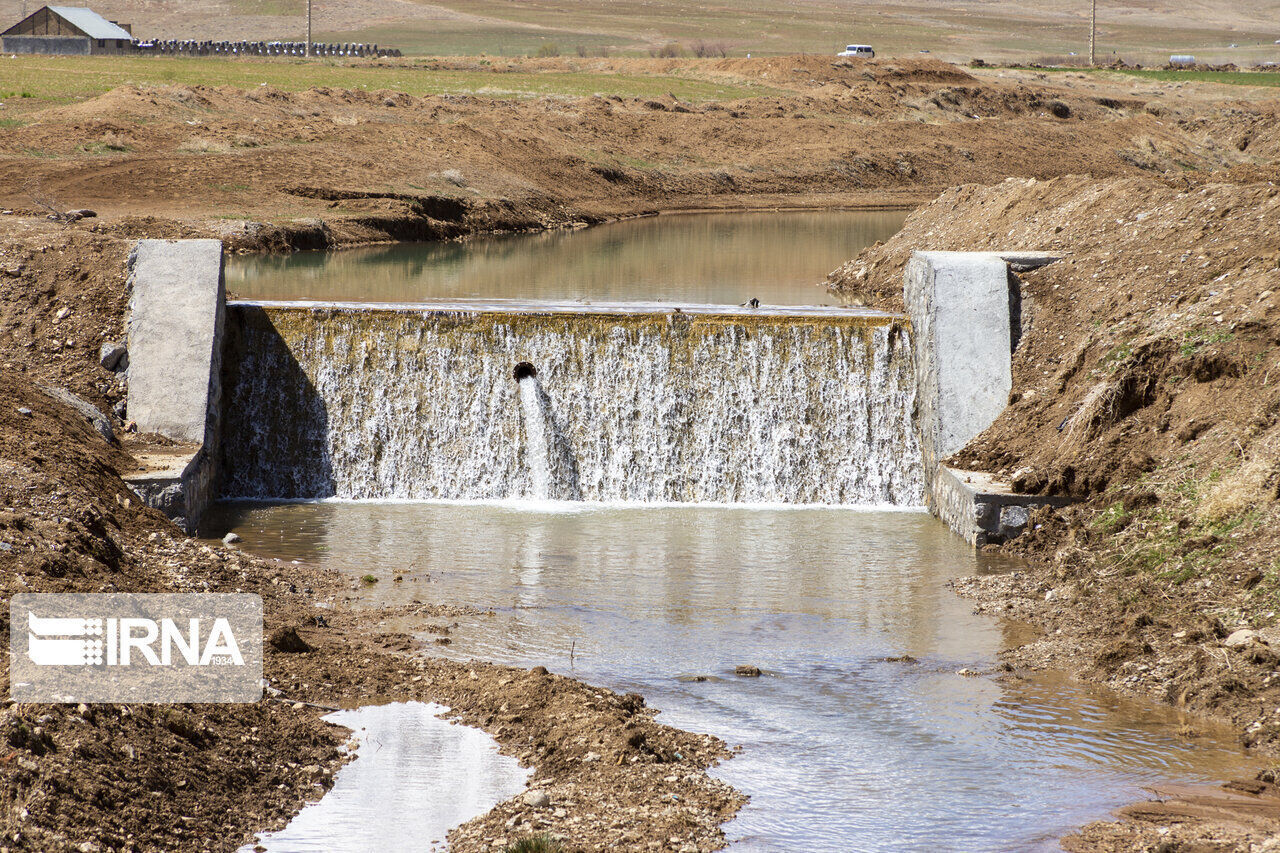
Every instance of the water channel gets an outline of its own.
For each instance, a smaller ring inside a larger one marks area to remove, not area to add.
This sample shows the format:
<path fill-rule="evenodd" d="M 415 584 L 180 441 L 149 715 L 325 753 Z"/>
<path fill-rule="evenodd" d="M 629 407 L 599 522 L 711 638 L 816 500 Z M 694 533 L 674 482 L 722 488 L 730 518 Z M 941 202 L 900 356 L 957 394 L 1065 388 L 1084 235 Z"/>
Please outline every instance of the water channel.
<path fill-rule="evenodd" d="M 227 398 L 248 406 L 271 389 L 269 402 L 228 441 L 239 495 L 277 499 L 222 504 L 215 525 L 238 533 L 251 552 L 379 578 L 363 592 L 369 603 L 469 603 L 497 614 L 461 620 L 437 654 L 551 669 L 620 691 L 641 692 L 668 724 L 718 735 L 743 751 L 714 772 L 753 798 L 725 831 L 741 850 L 1054 850 L 1061 834 L 1142 795 L 1143 785 L 1230 779 L 1253 768 L 1228 732 L 1196 721 L 1203 737 L 1183 739 L 1177 712 L 1051 676 L 999 673 L 996 654 L 1023 630 L 977 615 L 945 586 L 952 577 L 1014 568 L 969 548 L 919 508 L 917 450 L 906 426 L 912 402 L 891 379 L 901 370 L 889 325 L 858 333 L 798 333 L 766 320 L 728 335 L 732 317 L 710 330 L 646 333 L 607 313 L 571 318 L 445 311 L 322 314 L 320 321 L 254 306 L 261 327 L 275 326 L 277 355 L 265 361 L 241 354 Z M 474 248 L 402 247 L 361 260 L 340 256 L 241 263 L 238 292 L 258 298 L 424 299 L 595 299 L 593 253 L 616 238 L 625 272 L 608 298 L 736 303 L 765 292 L 778 304 L 819 304 L 825 296 L 811 284 L 875 236 L 849 237 L 864 214 L 785 214 L 663 218 Z M 702 240 L 699 278 L 716 283 L 710 292 L 672 283 L 665 259 L 697 253 Z M 405 479 L 400 469 L 471 458 L 471 474 Z M 300 432 L 290 411 L 274 426 L 270 409 L 290 409 L 294 385 L 318 415 Z M 541 354 L 536 386 L 510 365 L 530 350 Z M 766 263 L 777 253 L 821 269 L 794 275 Z M 709 365 L 721 381 L 704 388 L 678 365 Z M 547 482 L 571 483 L 597 500 L 548 500 L 565 492 Z M 679 464 L 681 490 L 646 487 Z M 734 676 L 738 663 L 759 666 L 760 679 Z M 564 455 L 571 479 L 546 462 L 553 453 Z M 741 445 L 747 456 L 716 456 L 723 444 Z M 432 624 L 404 625 L 430 643 Z M 319 480 L 296 470 L 309 464 L 325 469 Z M 630 232 L 644 241 L 643 251 L 625 246 Z M 459 377 L 456 385 L 433 384 L 441 373 Z M 848 489 L 823 491 L 845 475 Z M 270 478 L 244 473 L 275 466 Z"/>

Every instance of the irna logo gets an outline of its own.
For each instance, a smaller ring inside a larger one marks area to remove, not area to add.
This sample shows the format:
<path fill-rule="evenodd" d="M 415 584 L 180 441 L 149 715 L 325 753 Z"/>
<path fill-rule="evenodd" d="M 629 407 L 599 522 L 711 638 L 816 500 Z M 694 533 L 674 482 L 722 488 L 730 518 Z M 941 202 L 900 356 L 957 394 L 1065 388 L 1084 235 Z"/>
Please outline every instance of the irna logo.
<path fill-rule="evenodd" d="M 262 600 L 251 594 L 18 594 L 10 600 L 10 696 L 18 702 L 254 702 L 261 698 L 262 652 Z"/>
<path fill-rule="evenodd" d="M 204 630 L 199 618 L 188 619 L 182 629 L 175 619 L 42 617 L 28 612 L 28 654 L 31 661 L 40 666 L 75 666 L 88 665 L 129 666 L 137 662 L 157 666 L 169 666 L 180 660 L 189 666 L 207 666 L 211 664 L 244 665 L 244 659 L 227 618 L 206 619 Z"/>

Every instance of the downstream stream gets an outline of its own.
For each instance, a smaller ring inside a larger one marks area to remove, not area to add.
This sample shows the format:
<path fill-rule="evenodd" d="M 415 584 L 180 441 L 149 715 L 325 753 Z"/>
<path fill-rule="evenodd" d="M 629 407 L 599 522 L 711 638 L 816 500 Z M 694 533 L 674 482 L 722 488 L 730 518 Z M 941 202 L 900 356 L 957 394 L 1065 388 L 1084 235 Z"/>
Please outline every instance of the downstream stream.
<path fill-rule="evenodd" d="M 620 691 L 639 691 L 670 725 L 715 734 L 743 750 L 714 772 L 753 798 L 725 831 L 741 850 L 1057 850 L 1056 838 L 1165 782 L 1213 782 L 1249 773 L 1253 765 L 1227 731 L 1196 723 L 1203 737 L 1180 738 L 1178 713 L 1047 675 L 1024 677 L 999 671 L 997 652 L 1018 640 L 1019 628 L 978 616 L 945 586 L 951 578 L 1017 567 L 975 552 L 920 509 L 919 452 L 909 423 L 915 391 L 897 320 L 838 309 L 769 315 L 768 306 L 833 303 L 814 283 L 865 245 L 893 233 L 903 214 L 804 214 L 657 217 L 577 232 L 439 246 L 234 261 L 228 288 L 250 299 L 438 303 L 387 308 L 233 305 L 241 335 L 228 368 L 226 397 L 237 410 L 223 444 L 230 495 L 259 500 L 219 506 L 215 526 L 238 533 L 250 552 L 378 578 L 361 593 L 371 604 L 466 603 L 495 612 L 451 625 L 405 624 L 439 655 L 547 668 Z M 706 307 L 674 312 L 671 303 L 734 306 L 755 296 L 760 314 Z M 597 302 L 665 303 L 628 314 Z M 529 300 L 590 303 L 590 308 L 549 307 Z M 759 679 L 736 676 L 740 663 L 764 670 Z M 324 799 L 306 819 L 325 828 Z M 448 626 L 451 645 L 430 645 Z"/>
<path fill-rule="evenodd" d="M 670 725 L 720 736 L 744 751 L 715 772 L 753 798 L 726 832 L 746 850 L 1055 850 L 1059 835 L 1142 795 L 1143 784 L 1231 779 L 1252 767 L 1226 730 L 1190 741 L 1175 735 L 1181 719 L 1172 709 L 1131 701 L 1057 677 L 1001 678 L 991 673 L 1012 629 L 979 615 L 944 585 L 951 577 L 1010 568 L 980 556 L 924 512 L 843 509 L 615 508 L 579 504 L 513 505 L 330 503 L 224 507 L 224 525 L 240 534 L 248 551 L 335 567 L 355 579 L 371 573 L 380 580 L 364 593 L 371 603 L 469 603 L 498 614 L 463 621 L 437 653 L 464 660 L 477 658 L 526 667 L 540 665 L 621 691 L 639 691 Z M 737 664 L 754 664 L 766 672 L 760 679 L 735 676 Z M 429 643 L 437 636 L 424 625 L 405 625 Z"/>

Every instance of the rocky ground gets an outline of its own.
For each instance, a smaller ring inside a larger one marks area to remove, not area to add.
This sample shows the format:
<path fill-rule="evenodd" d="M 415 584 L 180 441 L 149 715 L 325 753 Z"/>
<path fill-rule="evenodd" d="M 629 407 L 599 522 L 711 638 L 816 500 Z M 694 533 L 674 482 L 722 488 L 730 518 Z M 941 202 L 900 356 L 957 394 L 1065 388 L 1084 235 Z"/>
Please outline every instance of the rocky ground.
<path fill-rule="evenodd" d="M 193 542 L 133 498 L 120 479 L 131 459 L 39 386 L 66 388 L 102 409 L 118 432 L 126 427 L 123 377 L 99 365 L 99 347 L 123 337 L 126 253 L 136 237 L 222 236 L 233 249 L 285 249 L 547 227 L 671 209 L 907 203 L 943 195 L 914 214 L 902 235 L 867 251 L 832 278 L 870 303 L 896 307 L 904 259 L 913 247 L 1062 249 L 1066 260 L 1026 276 L 1032 329 L 1018 353 L 1011 409 L 955 462 L 1006 474 L 1025 490 L 1070 493 L 1078 504 L 1038 518 L 1034 534 L 1008 547 L 1030 560 L 1025 573 L 961 586 L 985 608 L 1041 626 L 1042 639 L 1010 654 L 1016 663 L 1058 666 L 1239 723 L 1250 742 L 1268 749 L 1280 734 L 1278 662 L 1270 644 L 1280 582 L 1275 554 L 1276 342 L 1278 105 L 1239 90 L 1043 79 L 1032 72 L 971 71 L 928 61 L 846 63 L 812 57 L 723 61 L 707 73 L 769 82 L 779 94 L 729 103 L 555 97 L 518 101 L 328 90 L 297 93 L 130 86 L 86 102 L 39 109 L 0 138 L 0 372 L 0 579 L 9 591 L 251 589 L 264 597 L 272 646 L 265 668 L 278 697 L 251 707 L 6 706 L 1 723 L 9 747 L 0 757 L 1 831 L 8 849 L 233 850 L 254 831 L 275 827 L 329 784 L 347 733 L 321 722 L 317 707 L 416 697 L 444 702 L 534 768 L 546 805 L 513 800 L 453 833 L 454 849 L 499 849 L 523 835 L 551 831 L 573 849 L 714 849 L 742 797 L 702 772 L 729 753 L 721 742 L 657 725 L 642 701 L 539 671 L 451 663 L 418 655 L 411 638 L 374 627 L 379 614 L 350 609 L 338 578 Z M 1082 849 L 1127 849 L 1177 838 L 1206 841 L 1221 823 L 1165 818 L 1091 827 L 1071 843 Z M 1238 845 L 1262 836 L 1238 822 L 1219 835 Z M 291 653 L 290 628 L 310 650 Z"/>

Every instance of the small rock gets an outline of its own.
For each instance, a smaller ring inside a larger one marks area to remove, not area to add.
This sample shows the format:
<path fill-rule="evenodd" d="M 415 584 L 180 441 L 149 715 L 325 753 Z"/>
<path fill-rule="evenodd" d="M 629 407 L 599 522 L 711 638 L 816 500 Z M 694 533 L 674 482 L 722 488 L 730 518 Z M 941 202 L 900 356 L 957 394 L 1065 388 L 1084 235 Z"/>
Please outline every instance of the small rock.
<path fill-rule="evenodd" d="M 237 534 L 233 532 L 228 532 L 221 540 L 224 545 L 230 545 L 241 542 L 242 538 Z"/>
<path fill-rule="evenodd" d="M 300 702 L 296 702 L 291 706 L 292 710 L 299 711 L 305 709 L 305 703 Z"/>
<path fill-rule="evenodd" d="M 44 385 L 39 385 L 40 389 L 49 396 L 73 408 L 88 420 L 91 425 L 107 443 L 115 444 L 117 441 L 108 418 L 90 403 L 63 388 Z"/>
<path fill-rule="evenodd" d="M 1228 648 L 1239 648 L 1247 646 L 1256 640 L 1260 640 L 1258 633 L 1251 629 L 1239 629 L 1228 636 L 1223 644 Z"/>
<path fill-rule="evenodd" d="M 76 219 L 93 218 L 97 217 L 96 211 L 89 209 L 74 209 L 65 212 L 68 217 L 75 217 Z"/>
<path fill-rule="evenodd" d="M 56 312 L 54 319 L 55 322 L 59 322 L 65 319 L 70 313 L 70 309 L 67 307 L 63 307 Z"/>
<path fill-rule="evenodd" d="M 753 665 L 748 665 L 747 664 L 735 666 L 735 674 L 744 677 L 760 677 L 762 673 L 761 669 Z"/>
<path fill-rule="evenodd" d="M 980 675 L 978 671 L 968 668 L 963 668 L 958 670 L 957 674 L 964 677 L 976 677 Z"/>
<path fill-rule="evenodd" d="M 128 367 L 127 348 L 120 342 L 104 342 L 100 348 L 99 355 L 100 364 L 104 369 L 115 372 L 124 370 Z"/>
<path fill-rule="evenodd" d="M 522 798 L 525 804 L 534 808 L 543 808 L 549 806 L 551 801 L 549 796 L 545 791 L 534 789 L 525 792 Z"/>
<path fill-rule="evenodd" d="M 17 410 L 18 414 L 26 417 L 30 417 L 33 411 L 28 408 L 24 407 L 19 407 Z"/>
<path fill-rule="evenodd" d="M 582 759 L 582 763 L 592 763 L 600 761 L 602 757 L 599 753 L 592 751 L 586 754 Z"/>

